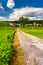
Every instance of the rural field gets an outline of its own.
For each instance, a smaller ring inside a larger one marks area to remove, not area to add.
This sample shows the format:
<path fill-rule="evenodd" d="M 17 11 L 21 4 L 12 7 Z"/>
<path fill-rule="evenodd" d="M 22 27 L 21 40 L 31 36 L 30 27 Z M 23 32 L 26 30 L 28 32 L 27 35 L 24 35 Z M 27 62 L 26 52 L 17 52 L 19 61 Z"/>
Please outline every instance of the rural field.
<path fill-rule="evenodd" d="M 29 34 L 33 35 L 42 39 L 43 39 L 43 27 L 31 27 L 33 26 L 29 27 L 21 28 L 21 30 Z"/>
<path fill-rule="evenodd" d="M 2 26 L 0 26 L 0 65 L 8 65 L 9 61 L 12 59 L 12 56 L 14 52 L 13 51 L 13 43 L 12 45 L 13 41 L 13 40 L 16 28 L 12 27 Z"/>
<path fill-rule="evenodd" d="M 43 62 L 43 27 L 27 26 L 25 26 L 23 27 L 21 26 L 19 27 L 7 25 L 10 23 L 6 22 L 0 22 L 0 65 L 41 65 L 39 64 L 43 65 L 42 60 Z M 13 24 L 14 24 L 14 23 L 13 22 Z M 41 51 L 40 52 L 40 50 L 41 50 Z"/>

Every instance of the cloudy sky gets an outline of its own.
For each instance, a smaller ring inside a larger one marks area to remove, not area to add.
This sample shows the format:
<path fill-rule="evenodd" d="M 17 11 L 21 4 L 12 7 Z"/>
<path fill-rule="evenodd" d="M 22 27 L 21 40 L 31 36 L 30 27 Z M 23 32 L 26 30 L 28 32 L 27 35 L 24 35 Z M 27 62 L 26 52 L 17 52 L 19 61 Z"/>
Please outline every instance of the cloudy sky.
<path fill-rule="evenodd" d="M 1 20 L 6 21 L 6 20 L 9 21 L 13 21 L 17 20 L 22 16 L 27 17 L 31 20 L 42 20 L 43 18 L 43 0 L 0 0 L 0 21 L 3 21 Z"/>

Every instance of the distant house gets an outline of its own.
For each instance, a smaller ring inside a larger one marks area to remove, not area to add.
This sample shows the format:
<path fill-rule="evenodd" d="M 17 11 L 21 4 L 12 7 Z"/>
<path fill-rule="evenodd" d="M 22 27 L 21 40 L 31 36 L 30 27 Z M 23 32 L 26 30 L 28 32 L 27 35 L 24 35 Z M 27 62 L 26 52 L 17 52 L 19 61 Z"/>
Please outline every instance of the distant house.
<path fill-rule="evenodd" d="M 39 27 L 42 25 L 38 23 L 36 23 L 34 22 L 34 26 Z"/>
<path fill-rule="evenodd" d="M 36 26 L 39 27 L 42 25 L 38 23 L 37 22 Z"/>
<path fill-rule="evenodd" d="M 10 23 L 7 25 L 13 27 L 16 26 L 15 24 L 11 23 Z"/>
<path fill-rule="evenodd" d="M 20 25 L 16 24 L 10 23 L 7 25 L 13 27 L 18 27 Z"/>

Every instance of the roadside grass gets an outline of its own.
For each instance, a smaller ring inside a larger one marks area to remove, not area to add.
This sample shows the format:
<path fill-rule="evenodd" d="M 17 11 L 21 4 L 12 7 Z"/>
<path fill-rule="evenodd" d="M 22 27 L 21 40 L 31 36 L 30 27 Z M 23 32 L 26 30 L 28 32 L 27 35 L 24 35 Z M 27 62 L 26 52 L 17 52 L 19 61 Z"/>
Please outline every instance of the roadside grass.
<path fill-rule="evenodd" d="M 7 36 L 12 36 L 10 35 L 14 34 L 16 28 L 12 27 L 8 27 L 4 26 L 6 27 L 0 27 L 0 40 L 5 39 L 7 39 Z"/>
<path fill-rule="evenodd" d="M 30 27 L 26 27 L 22 28 L 22 26 L 20 29 L 25 32 L 29 34 L 31 34 L 42 39 L 43 39 L 43 27 L 36 27 L 30 26 L 32 27 L 28 26 Z"/>
<path fill-rule="evenodd" d="M 8 65 L 12 58 L 13 54 L 13 37 L 15 33 L 16 28 L 13 27 L 3 26 L 1 27 L 0 28 L 0 65 Z"/>
<path fill-rule="evenodd" d="M 17 32 L 14 37 L 14 42 L 13 47 L 14 45 L 14 50 L 16 51 L 16 55 L 14 55 L 11 63 L 9 64 L 12 65 L 25 65 L 24 62 L 24 52 L 20 46 L 19 38 L 18 37 Z"/>
<path fill-rule="evenodd" d="M 25 65 L 24 62 L 24 51 L 21 49 L 20 44 L 18 37 L 15 33 L 16 29 L 16 27 L 13 27 L 4 26 L 0 27 L 0 61 L 1 59 L 0 64 L 1 65 Z M 3 61 L 3 64 L 2 63 Z"/>

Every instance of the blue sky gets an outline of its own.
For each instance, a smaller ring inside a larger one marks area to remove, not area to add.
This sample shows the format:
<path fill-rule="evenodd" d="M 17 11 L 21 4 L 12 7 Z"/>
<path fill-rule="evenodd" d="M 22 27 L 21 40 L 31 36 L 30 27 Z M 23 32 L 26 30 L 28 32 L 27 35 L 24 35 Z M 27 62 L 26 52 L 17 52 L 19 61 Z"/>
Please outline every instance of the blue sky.
<path fill-rule="evenodd" d="M 27 17 L 33 20 L 36 19 L 43 19 L 43 0 L 0 0 L 0 20 L 17 20 L 22 16 Z"/>
<path fill-rule="evenodd" d="M 32 7 L 43 7 L 43 0 L 15 0 L 16 6 L 14 6 L 18 8 L 21 7 L 29 6 Z"/>

